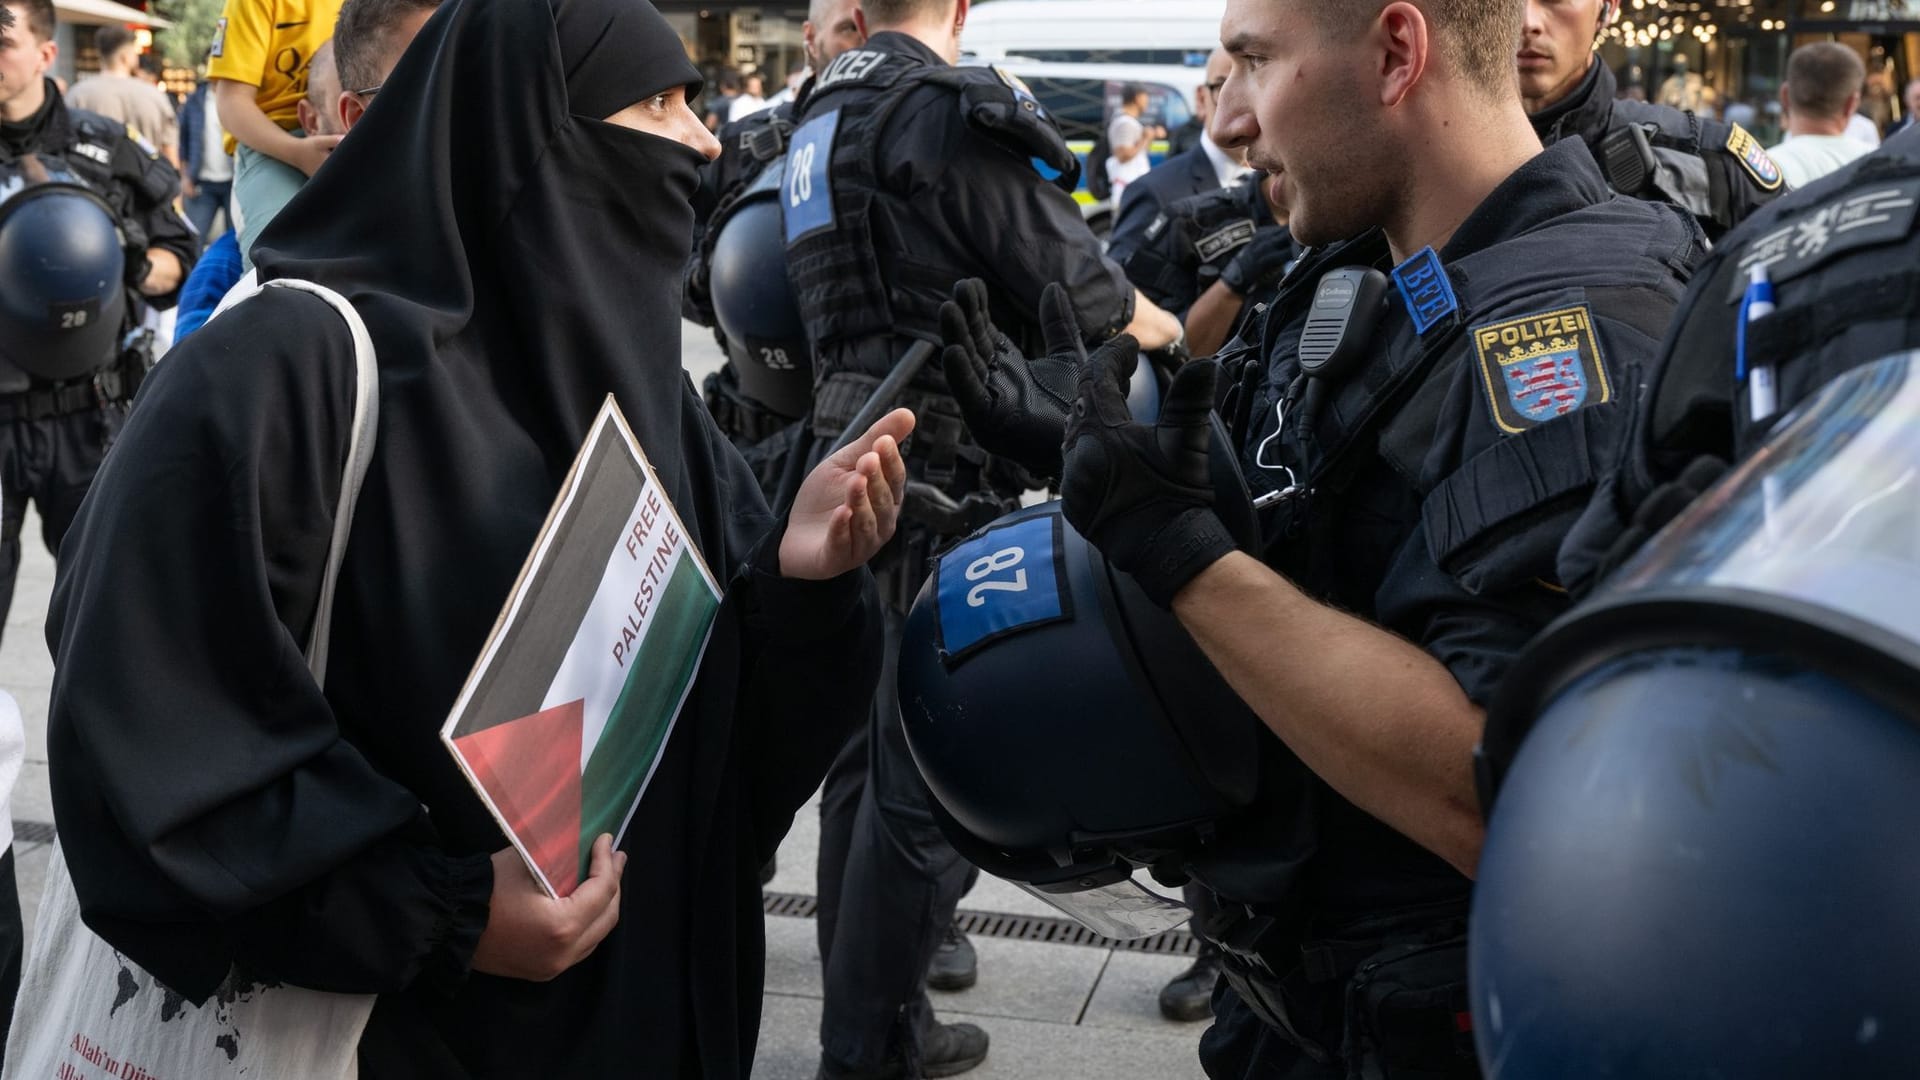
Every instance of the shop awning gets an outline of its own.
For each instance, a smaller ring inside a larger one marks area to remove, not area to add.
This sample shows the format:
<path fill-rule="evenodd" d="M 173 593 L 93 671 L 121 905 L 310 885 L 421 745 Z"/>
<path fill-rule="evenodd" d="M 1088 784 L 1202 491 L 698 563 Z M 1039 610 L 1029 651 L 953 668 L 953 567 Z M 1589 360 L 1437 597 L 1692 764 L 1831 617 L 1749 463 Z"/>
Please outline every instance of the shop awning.
<path fill-rule="evenodd" d="M 56 13 L 61 21 L 87 25 L 127 25 L 163 29 L 172 25 L 169 20 L 112 0 L 55 0 Z"/>

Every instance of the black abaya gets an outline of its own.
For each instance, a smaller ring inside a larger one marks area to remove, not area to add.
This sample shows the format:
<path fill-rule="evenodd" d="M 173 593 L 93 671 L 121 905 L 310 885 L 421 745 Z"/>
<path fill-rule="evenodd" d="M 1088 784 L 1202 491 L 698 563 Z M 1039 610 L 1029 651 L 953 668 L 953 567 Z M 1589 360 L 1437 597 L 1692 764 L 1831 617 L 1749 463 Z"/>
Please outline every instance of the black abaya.
<path fill-rule="evenodd" d="M 198 999 L 236 965 L 248 975 L 329 990 L 382 993 L 360 1053 L 363 1076 L 746 1076 L 757 1032 L 763 945 L 756 875 L 865 708 L 875 674 L 877 618 L 865 573 L 811 584 L 776 577 L 778 531 L 745 464 L 713 426 L 678 365 L 677 271 L 685 255 L 694 152 L 593 118 L 691 78 L 677 40 L 642 0 L 563 0 L 558 22 L 543 0 L 454 0 L 429 22 L 366 118 L 255 248 L 262 277 L 310 277 L 347 295 L 366 319 L 379 355 L 382 410 L 373 466 L 359 501 L 340 581 L 324 695 L 308 675 L 299 649 L 313 615 L 350 425 L 353 360 L 345 324 L 317 298 L 275 289 L 210 322 L 156 371 L 68 539 L 47 631 L 57 662 L 49 734 L 56 813 L 87 922 L 167 984 Z M 694 690 L 627 836 L 621 924 L 588 960 L 547 985 L 469 973 L 502 837 L 436 738 L 601 399 L 617 397 L 708 562 L 730 586 Z"/>

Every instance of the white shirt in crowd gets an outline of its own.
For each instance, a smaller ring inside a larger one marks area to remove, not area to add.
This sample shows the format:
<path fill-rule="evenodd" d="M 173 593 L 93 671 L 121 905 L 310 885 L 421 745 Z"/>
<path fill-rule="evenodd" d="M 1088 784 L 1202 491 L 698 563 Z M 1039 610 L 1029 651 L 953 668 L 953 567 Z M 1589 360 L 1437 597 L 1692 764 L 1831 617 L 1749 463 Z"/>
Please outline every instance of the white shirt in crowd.
<path fill-rule="evenodd" d="M 764 98 L 743 93 L 732 102 L 727 122 L 735 122 L 771 107 L 768 101 Z"/>
<path fill-rule="evenodd" d="M 1790 186 L 1797 189 L 1837 170 L 1855 160 L 1872 152 L 1874 148 L 1847 135 L 1789 135 L 1785 141 L 1767 150 Z"/>
<path fill-rule="evenodd" d="M 1111 199 L 1114 206 L 1119 206 L 1125 186 L 1149 172 L 1152 166 L 1148 149 L 1144 148 L 1131 159 L 1123 162 L 1116 156 L 1109 156 L 1103 164 L 1112 190 Z M 1108 130 L 1108 145 L 1113 148 L 1132 146 L 1144 141 L 1146 133 L 1143 123 L 1137 118 L 1125 112 L 1116 114 L 1110 122 Z"/>
<path fill-rule="evenodd" d="M 224 148 L 225 132 L 221 125 L 217 111 L 214 93 L 210 91 L 204 94 L 204 119 L 201 131 L 200 163 L 196 180 L 217 183 L 231 181 L 233 177 L 233 161 Z"/>
<path fill-rule="evenodd" d="M 1878 128 L 1872 119 L 1862 114 L 1856 113 L 1851 116 L 1844 136 L 1860 142 L 1872 149 L 1878 149 L 1882 140 Z"/>
<path fill-rule="evenodd" d="M 1222 187 L 1230 187 L 1250 173 L 1251 169 L 1235 161 L 1211 139 L 1210 135 L 1203 132 L 1199 141 L 1204 153 L 1213 167 Z"/>

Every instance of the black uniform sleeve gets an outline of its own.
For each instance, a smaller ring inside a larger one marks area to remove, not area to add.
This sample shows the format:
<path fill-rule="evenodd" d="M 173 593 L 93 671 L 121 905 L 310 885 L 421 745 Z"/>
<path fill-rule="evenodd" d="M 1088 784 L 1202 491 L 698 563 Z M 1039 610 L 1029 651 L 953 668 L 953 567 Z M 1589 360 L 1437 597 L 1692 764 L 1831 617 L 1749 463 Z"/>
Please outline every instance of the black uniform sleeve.
<path fill-rule="evenodd" d="M 1590 382 L 1588 405 L 1515 433 L 1501 430 L 1491 396 L 1494 392 L 1470 343 L 1454 364 L 1424 475 L 1421 526 L 1401 549 L 1376 598 L 1382 621 L 1415 641 L 1449 668 L 1471 699 L 1484 705 L 1525 643 L 1572 605 L 1558 574 L 1559 549 L 1577 519 L 1618 462 L 1634 405 L 1658 356 L 1658 327 L 1674 309 L 1675 296 L 1655 289 L 1570 290 L 1514 311 L 1476 316 L 1476 325 L 1584 302 L 1591 312 L 1608 388 L 1607 401 Z"/>
<path fill-rule="evenodd" d="M 1133 319 L 1134 291 L 1119 266 L 1107 258 L 1072 197 L 1041 177 L 1030 162 L 961 121 L 957 109 L 948 124 L 902 123 L 916 113 L 911 104 L 900 107 L 888 131 L 889 149 L 883 153 L 883 184 L 944 209 L 979 272 L 1021 307 L 1021 314 L 1037 325 L 1039 299 L 1047 284 L 1058 282 L 1069 291 L 1082 330 L 1091 338 L 1105 338 L 1124 328 Z"/>
<path fill-rule="evenodd" d="M 114 175 L 127 185 L 133 196 L 130 212 L 132 223 L 145 235 L 148 248 L 167 251 L 179 258 L 182 268 L 182 284 L 190 273 L 200 250 L 200 239 L 172 203 L 180 189 L 178 173 L 170 163 L 123 134 L 114 150 Z M 180 291 L 176 289 L 164 295 L 145 297 L 147 303 L 162 310 L 173 307 Z"/>
<path fill-rule="evenodd" d="M 1151 226 L 1167 209 L 1155 185 L 1141 184 L 1129 188 L 1127 196 L 1120 201 L 1120 210 L 1115 220 L 1108 242 L 1107 256 L 1124 267 L 1130 254 L 1142 245 Z"/>
<path fill-rule="evenodd" d="M 69 864 L 87 923 L 177 991 L 197 1000 L 212 991 L 234 962 L 262 977 L 334 992 L 381 992 L 463 976 L 485 921 L 492 876 L 487 856 L 453 857 L 442 848 L 416 796 L 378 771 L 347 741 L 303 654 L 329 545 L 351 420 L 352 351 L 343 321 L 315 297 L 273 291 L 210 323 L 155 371 L 65 544 L 46 631 L 57 664 L 48 722 L 53 794 Z"/>

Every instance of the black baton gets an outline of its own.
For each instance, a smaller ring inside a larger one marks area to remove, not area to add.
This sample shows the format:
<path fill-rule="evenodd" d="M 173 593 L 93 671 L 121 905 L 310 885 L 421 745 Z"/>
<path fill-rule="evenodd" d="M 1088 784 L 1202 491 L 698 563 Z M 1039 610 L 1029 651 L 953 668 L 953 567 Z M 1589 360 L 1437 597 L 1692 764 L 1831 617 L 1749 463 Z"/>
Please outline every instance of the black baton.
<path fill-rule="evenodd" d="M 934 354 L 936 348 L 931 342 L 916 341 L 893 369 L 882 381 L 847 426 L 833 446 L 829 454 L 839 452 L 860 437 L 883 415 L 890 410 L 909 382 L 917 376 Z"/>

